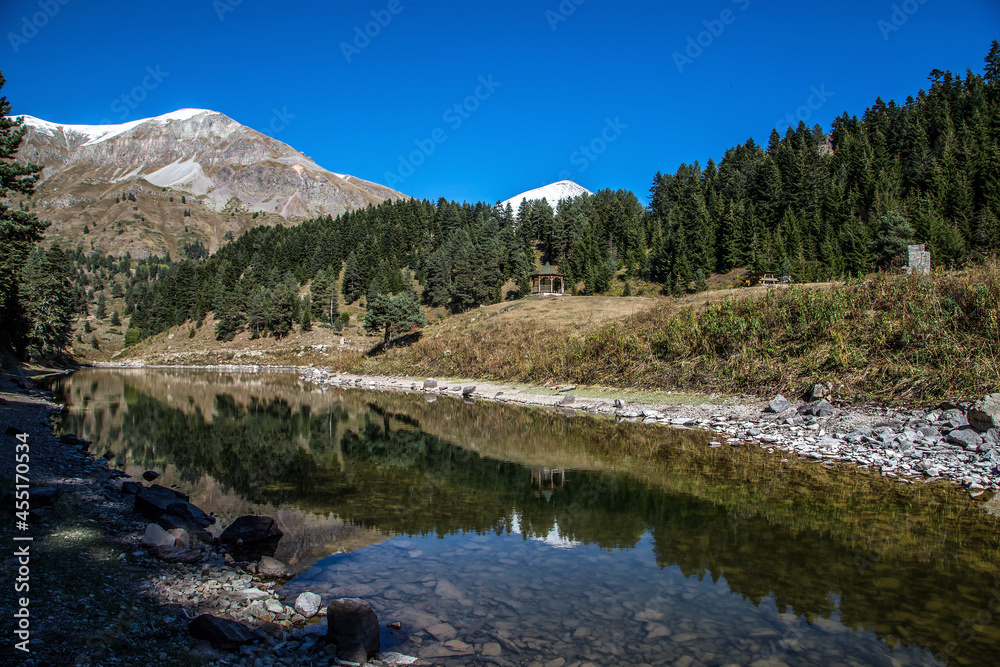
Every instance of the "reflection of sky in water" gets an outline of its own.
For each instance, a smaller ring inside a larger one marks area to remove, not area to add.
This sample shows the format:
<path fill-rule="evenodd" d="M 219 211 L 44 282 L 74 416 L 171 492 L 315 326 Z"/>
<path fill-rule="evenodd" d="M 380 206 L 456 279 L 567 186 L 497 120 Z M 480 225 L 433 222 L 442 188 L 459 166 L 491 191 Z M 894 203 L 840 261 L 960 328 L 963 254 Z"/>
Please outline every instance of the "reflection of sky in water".
<path fill-rule="evenodd" d="M 560 533 L 558 522 L 557 521 L 548 534 L 543 537 L 529 537 L 529 539 L 540 541 L 556 548 L 570 548 L 581 545 L 580 542 L 564 537 Z M 521 519 L 520 515 L 515 512 L 512 519 L 510 533 L 517 535 L 522 535 L 520 524 Z"/>
<path fill-rule="evenodd" d="M 468 534 L 437 537 L 400 537 L 354 553 L 333 555 L 315 564 L 280 590 L 291 600 L 306 590 L 321 594 L 325 602 L 334 597 L 359 595 L 373 604 L 383 626 L 398 620 L 404 627 L 398 632 L 384 630 L 384 648 L 416 654 L 446 653 L 441 644 L 449 638 L 474 646 L 497 641 L 497 634 L 520 645 L 521 654 L 508 647 L 503 656 L 517 664 L 556 659 L 591 661 L 603 665 L 632 664 L 666 664 L 690 656 L 706 665 L 749 664 L 756 660 L 777 660 L 773 665 L 890 665 L 893 657 L 905 665 L 939 665 L 925 650 L 901 648 L 892 651 L 869 629 L 852 630 L 837 621 L 838 614 L 809 623 L 790 608 L 781 614 L 773 595 L 755 603 L 731 591 L 724 576 L 713 582 L 711 577 L 684 577 L 679 566 L 657 567 L 652 536 L 647 533 L 634 548 L 610 552 L 558 538 L 526 538 L 512 529 L 510 534 Z M 462 664 L 481 664 L 470 654 Z M 325 625 L 312 626 L 310 632 L 324 633 Z"/>

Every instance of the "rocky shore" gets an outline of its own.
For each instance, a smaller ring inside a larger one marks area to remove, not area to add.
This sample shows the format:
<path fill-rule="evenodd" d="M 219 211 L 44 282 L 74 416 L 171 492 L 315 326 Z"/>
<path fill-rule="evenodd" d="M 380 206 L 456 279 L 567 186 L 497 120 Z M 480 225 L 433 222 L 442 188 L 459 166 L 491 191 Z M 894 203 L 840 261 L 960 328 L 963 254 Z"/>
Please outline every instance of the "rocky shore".
<path fill-rule="evenodd" d="M 423 392 L 431 401 L 440 396 L 552 407 L 571 415 L 579 411 L 630 421 L 684 429 L 701 428 L 718 434 L 711 446 L 758 446 L 824 462 L 853 464 L 899 478 L 902 483 L 947 479 L 968 489 L 973 498 L 985 500 L 1000 488 L 1000 394 L 991 394 L 977 401 L 946 402 L 918 409 L 887 408 L 847 405 L 830 395 L 832 387 L 816 383 L 799 400 L 791 401 L 779 395 L 766 404 L 751 396 L 695 405 L 673 405 L 628 401 L 612 398 L 588 398 L 574 394 L 575 386 L 553 386 L 525 388 L 490 383 L 458 384 L 428 380 L 334 374 L 321 368 L 309 368 L 300 375 L 301 380 L 322 386 L 340 386 L 375 390 Z"/>
<path fill-rule="evenodd" d="M 22 665 L 129 665 L 144 664 L 245 666 L 286 665 L 351 665 L 360 663 L 343 659 L 344 631 L 328 632 L 323 619 L 337 603 L 308 592 L 286 601 L 278 589 L 293 574 L 283 562 L 252 551 L 274 545 L 281 535 L 268 517 L 243 516 L 224 530 L 179 492 L 153 483 L 158 474 L 148 470 L 142 481 L 133 480 L 115 467 L 116 454 L 70 434 L 55 438 L 52 424 L 61 409 L 47 392 L 36 390 L 27 379 L 4 376 L 0 383 L 0 425 L 5 453 L 0 471 L 4 479 L 14 480 L 15 443 L 29 443 L 30 510 L 24 528 L 17 527 L 13 494 L 3 499 L 6 520 L 0 530 L 9 545 L 15 536 L 30 537 L 30 634 L 18 657 Z M 432 664 L 399 653 L 377 653 L 377 627 L 368 665 Z M 3 570 L 13 579 L 21 563 L 17 556 L 4 559 Z M 15 613 L 13 595 L 0 598 L 0 612 Z"/>

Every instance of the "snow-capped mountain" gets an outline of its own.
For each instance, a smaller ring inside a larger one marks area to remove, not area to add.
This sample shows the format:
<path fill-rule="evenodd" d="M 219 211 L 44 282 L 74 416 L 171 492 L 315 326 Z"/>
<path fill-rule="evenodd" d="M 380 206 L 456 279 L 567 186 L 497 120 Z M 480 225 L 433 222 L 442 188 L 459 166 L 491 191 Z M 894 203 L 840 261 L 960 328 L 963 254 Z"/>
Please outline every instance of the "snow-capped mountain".
<path fill-rule="evenodd" d="M 162 115 L 115 125 L 68 125 L 24 115 L 27 131 L 17 159 L 45 166 L 32 201 L 40 217 L 54 221 L 48 234 L 70 238 L 72 246 L 84 239 L 85 227 L 95 251 L 119 255 L 130 251 L 134 257 L 177 250 L 181 245 L 198 241 L 213 250 L 227 232 L 237 235 L 253 224 L 276 222 L 280 218 L 301 218 L 335 214 L 406 196 L 386 187 L 351 176 L 328 171 L 294 148 L 245 126 L 220 113 L 202 109 L 183 109 Z"/>
<path fill-rule="evenodd" d="M 531 201 L 545 198 L 555 213 L 558 211 L 558 205 L 561 200 L 586 194 L 593 194 L 589 190 L 572 181 L 564 180 L 524 192 L 502 202 L 501 206 L 505 207 L 508 203 L 512 205 L 515 215 L 522 201 L 526 199 Z"/>

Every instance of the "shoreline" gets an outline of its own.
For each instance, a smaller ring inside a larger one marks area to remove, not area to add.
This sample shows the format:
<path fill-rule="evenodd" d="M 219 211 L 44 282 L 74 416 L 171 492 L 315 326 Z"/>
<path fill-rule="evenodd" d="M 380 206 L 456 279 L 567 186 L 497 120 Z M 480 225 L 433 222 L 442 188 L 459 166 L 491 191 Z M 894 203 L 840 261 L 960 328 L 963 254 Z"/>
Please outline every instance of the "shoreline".
<path fill-rule="evenodd" d="M 969 428 L 966 414 L 973 401 L 945 402 L 933 407 L 854 406 L 829 397 L 829 386 L 817 385 L 811 390 L 814 400 L 789 400 L 786 408 L 772 413 L 775 401 L 744 395 L 725 397 L 701 396 L 685 392 L 648 392 L 623 389 L 579 387 L 572 385 L 530 385 L 462 379 L 441 381 L 405 376 L 339 373 L 313 364 L 307 366 L 222 364 L 202 366 L 145 365 L 102 362 L 94 368 L 202 370 L 229 372 L 295 372 L 301 380 L 318 386 L 421 393 L 427 396 L 446 396 L 560 410 L 567 414 L 587 413 L 591 415 L 682 429 L 701 428 L 717 435 L 711 446 L 755 446 L 811 459 L 822 465 L 849 464 L 910 484 L 946 480 L 967 489 L 975 501 L 988 502 L 1000 488 L 1000 429 L 978 434 Z M 693 398 L 702 402 L 684 402 Z"/>

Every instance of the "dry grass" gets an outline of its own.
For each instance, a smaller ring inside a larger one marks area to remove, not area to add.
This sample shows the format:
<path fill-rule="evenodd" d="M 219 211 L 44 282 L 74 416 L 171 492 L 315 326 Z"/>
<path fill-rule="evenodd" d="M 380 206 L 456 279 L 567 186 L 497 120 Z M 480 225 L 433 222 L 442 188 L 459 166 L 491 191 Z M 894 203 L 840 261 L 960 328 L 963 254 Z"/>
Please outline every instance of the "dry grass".
<path fill-rule="evenodd" d="M 956 396 L 976 396 L 1000 386 L 1000 264 L 993 262 L 964 272 L 919 278 L 880 273 L 861 283 L 751 290 L 712 293 L 686 303 L 666 300 L 600 326 L 579 327 L 580 314 L 562 316 L 530 310 L 513 310 L 510 318 L 474 317 L 429 336 L 408 348 L 394 350 L 362 367 L 366 371 L 474 377 L 498 381 L 535 382 L 555 381 L 651 390 L 686 390 L 765 395 L 777 392 L 797 392 L 811 382 L 831 381 L 844 398 L 905 402 Z M 577 296 L 564 301 L 587 306 Z M 563 306 L 555 299 L 550 307 Z"/>

